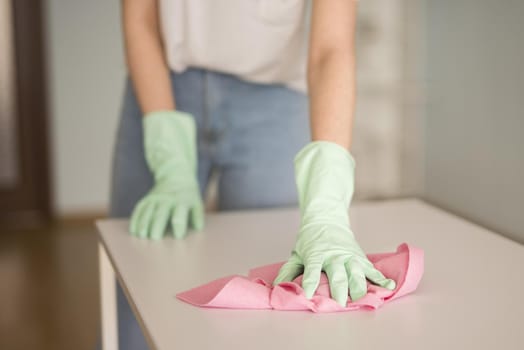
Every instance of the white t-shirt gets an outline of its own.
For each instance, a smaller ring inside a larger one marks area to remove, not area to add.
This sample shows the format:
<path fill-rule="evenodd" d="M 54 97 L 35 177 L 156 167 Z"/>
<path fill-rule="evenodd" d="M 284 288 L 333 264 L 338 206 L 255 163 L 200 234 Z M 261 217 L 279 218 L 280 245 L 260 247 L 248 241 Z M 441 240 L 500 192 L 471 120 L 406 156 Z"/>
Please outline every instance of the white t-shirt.
<path fill-rule="evenodd" d="M 296 90 L 307 92 L 306 71 L 310 8 L 308 0 L 160 0 L 161 27 L 168 66 L 179 73 L 190 66 L 205 68 L 235 75 L 244 80 L 261 83 L 281 83 Z"/>

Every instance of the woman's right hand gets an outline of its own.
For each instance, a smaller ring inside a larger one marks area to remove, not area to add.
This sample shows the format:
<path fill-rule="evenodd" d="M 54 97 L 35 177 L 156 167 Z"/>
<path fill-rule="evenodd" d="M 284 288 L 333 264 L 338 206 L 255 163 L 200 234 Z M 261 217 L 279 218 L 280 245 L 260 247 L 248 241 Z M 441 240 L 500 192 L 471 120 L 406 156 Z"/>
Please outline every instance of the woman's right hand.
<path fill-rule="evenodd" d="M 196 141 L 196 129 L 193 117 L 189 114 L 177 111 L 158 111 L 147 114 L 143 119 L 144 143 L 146 160 L 150 169 L 154 175 L 155 183 L 153 187 L 136 205 L 131 216 L 130 230 L 132 235 L 142 238 L 161 239 L 170 225 L 175 238 L 183 238 L 187 233 L 188 223 L 193 229 L 200 230 L 204 227 L 204 209 L 196 176 L 197 170 Z"/>

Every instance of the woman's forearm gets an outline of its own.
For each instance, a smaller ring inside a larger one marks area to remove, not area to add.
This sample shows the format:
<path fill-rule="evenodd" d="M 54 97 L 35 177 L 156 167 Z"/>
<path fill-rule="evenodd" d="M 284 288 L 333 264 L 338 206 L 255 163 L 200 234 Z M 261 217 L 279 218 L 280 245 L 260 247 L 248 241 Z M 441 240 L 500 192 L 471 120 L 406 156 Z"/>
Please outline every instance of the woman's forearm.
<path fill-rule="evenodd" d="M 356 1 L 342 0 L 314 0 L 313 7 L 308 62 L 308 84 L 310 107 L 310 121 L 313 141 L 330 141 L 338 144 L 349 150 L 351 145 L 351 138 L 355 101 L 355 72 L 354 37 L 356 17 Z"/>
<path fill-rule="evenodd" d="M 141 109 L 144 115 L 150 112 L 160 110 L 175 110 L 175 102 L 173 97 L 168 68 L 165 59 L 159 27 L 157 0 L 123 0 L 123 25 L 125 40 L 127 65 Z"/>
<path fill-rule="evenodd" d="M 355 100 L 355 78 L 354 59 L 350 54 L 339 52 L 335 52 L 326 55 L 317 62 L 312 62 L 308 75 L 308 79 L 310 106 L 310 121 L 313 141 L 317 141 L 321 140 L 334 142 L 350 150 Z"/>

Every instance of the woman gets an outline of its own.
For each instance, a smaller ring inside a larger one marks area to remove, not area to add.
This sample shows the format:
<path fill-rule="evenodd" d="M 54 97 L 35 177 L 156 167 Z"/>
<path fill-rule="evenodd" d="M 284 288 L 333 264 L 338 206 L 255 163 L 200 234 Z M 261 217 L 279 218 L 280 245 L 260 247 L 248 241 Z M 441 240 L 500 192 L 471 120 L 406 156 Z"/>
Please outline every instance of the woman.
<path fill-rule="evenodd" d="M 354 160 L 349 152 L 355 97 L 355 72 L 354 39 L 356 3 L 348 0 L 317 0 L 310 4 L 303 0 L 271 1 L 249 0 L 208 1 L 204 0 L 123 0 L 123 17 L 127 62 L 130 74 L 115 150 L 111 216 L 131 216 L 130 233 L 140 238 L 161 239 L 168 230 L 181 239 L 191 229 L 201 229 L 204 225 L 203 197 L 212 170 L 219 171 L 218 210 L 287 206 L 296 203 L 295 182 L 301 213 L 301 226 L 291 257 L 283 267 L 274 283 L 291 280 L 304 273 L 302 285 L 306 296 L 311 297 L 317 288 L 322 270 L 328 275 L 332 297 L 342 305 L 362 297 L 367 291 L 366 279 L 392 290 L 396 282 L 386 278 L 369 262 L 350 229 L 348 211 L 354 188 Z M 120 345 L 126 349 L 138 349 L 147 347 L 121 291 L 119 297 Z"/>

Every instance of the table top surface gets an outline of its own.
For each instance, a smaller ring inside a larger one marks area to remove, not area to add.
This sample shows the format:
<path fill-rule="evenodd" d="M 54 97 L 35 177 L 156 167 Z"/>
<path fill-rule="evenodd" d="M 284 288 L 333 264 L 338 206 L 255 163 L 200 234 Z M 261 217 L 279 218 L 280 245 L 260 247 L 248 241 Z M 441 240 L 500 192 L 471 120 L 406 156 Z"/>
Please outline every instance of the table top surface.
<path fill-rule="evenodd" d="M 202 232 L 190 234 L 185 240 L 166 239 L 156 242 L 130 237 L 126 220 L 102 220 L 97 222 L 101 241 L 151 343 L 158 349 L 270 349 L 274 348 L 315 349 L 325 345 L 327 349 L 492 349 L 502 347 L 506 349 L 522 349 L 524 342 L 524 246 L 417 200 L 409 199 L 356 204 L 350 210 L 352 228 L 364 250 L 369 253 L 394 251 L 398 244 L 405 242 L 425 249 L 425 274 L 415 293 L 396 300 L 375 311 L 361 311 L 321 314 L 288 311 L 207 309 L 192 306 L 176 299 L 175 294 L 227 275 L 246 274 L 250 268 L 287 259 L 294 242 L 299 223 L 299 212 L 294 209 L 213 213 L 206 215 L 206 227 Z"/>

